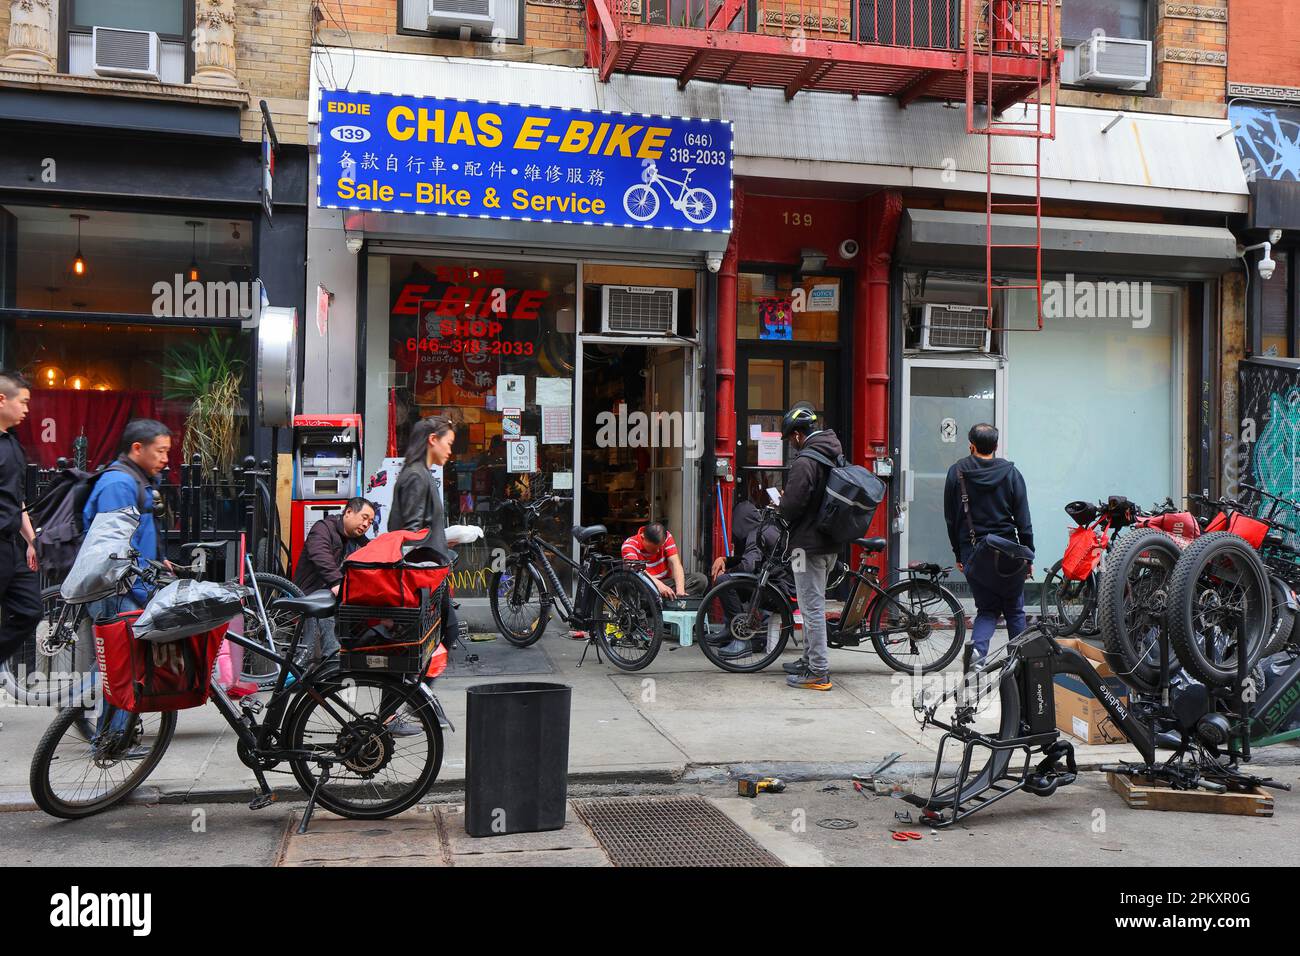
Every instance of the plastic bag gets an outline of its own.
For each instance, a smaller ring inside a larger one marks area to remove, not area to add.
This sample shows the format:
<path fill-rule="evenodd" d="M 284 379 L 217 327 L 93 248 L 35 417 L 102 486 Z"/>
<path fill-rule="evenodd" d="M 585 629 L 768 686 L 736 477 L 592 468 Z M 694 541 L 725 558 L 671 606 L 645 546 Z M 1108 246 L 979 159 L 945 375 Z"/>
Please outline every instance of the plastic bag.
<path fill-rule="evenodd" d="M 131 540 L 139 528 L 140 513 L 135 507 L 129 507 L 115 511 L 101 512 L 95 516 L 72 566 L 60 589 L 61 598 L 69 604 L 82 604 L 116 595 L 133 564 L 130 558 Z"/>
<path fill-rule="evenodd" d="M 232 617 L 242 613 L 243 599 L 252 594 L 249 588 L 233 583 L 224 583 L 183 579 L 172 582 L 158 591 L 133 625 L 134 636 L 140 640 L 155 642 L 168 642 L 209 631 L 230 621 Z"/>

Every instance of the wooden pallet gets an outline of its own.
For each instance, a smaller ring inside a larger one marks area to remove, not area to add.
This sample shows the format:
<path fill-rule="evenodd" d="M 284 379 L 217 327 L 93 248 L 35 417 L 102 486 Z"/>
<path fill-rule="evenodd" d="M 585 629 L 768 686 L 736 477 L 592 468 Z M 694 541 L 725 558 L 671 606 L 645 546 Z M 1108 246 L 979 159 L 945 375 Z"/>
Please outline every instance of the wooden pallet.
<path fill-rule="evenodd" d="M 1247 793 L 1214 793 L 1204 790 L 1174 790 L 1164 781 L 1123 774 L 1107 773 L 1109 784 L 1130 808 L 1172 811 L 1212 813 L 1249 816 L 1272 817 L 1274 812 L 1274 801 L 1271 794 L 1258 787 Z"/>

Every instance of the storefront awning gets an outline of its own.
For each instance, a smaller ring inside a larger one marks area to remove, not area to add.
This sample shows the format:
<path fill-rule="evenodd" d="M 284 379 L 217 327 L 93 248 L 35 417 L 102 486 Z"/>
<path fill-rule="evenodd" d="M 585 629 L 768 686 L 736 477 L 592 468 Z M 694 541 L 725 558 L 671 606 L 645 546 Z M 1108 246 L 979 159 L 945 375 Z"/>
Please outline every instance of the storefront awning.
<path fill-rule="evenodd" d="M 1045 217 L 1042 221 L 1043 268 L 1045 272 L 1137 276 L 1147 278 L 1203 278 L 1224 273 L 1238 264 L 1236 239 L 1227 228 Z M 900 231 L 898 257 L 904 265 L 984 270 L 988 238 L 985 214 L 910 208 Z M 993 242 L 1001 244 L 1034 243 L 1035 220 L 1030 217 L 994 215 Z M 1034 268 L 1033 250 L 995 249 L 995 272 L 1032 272 Z"/>

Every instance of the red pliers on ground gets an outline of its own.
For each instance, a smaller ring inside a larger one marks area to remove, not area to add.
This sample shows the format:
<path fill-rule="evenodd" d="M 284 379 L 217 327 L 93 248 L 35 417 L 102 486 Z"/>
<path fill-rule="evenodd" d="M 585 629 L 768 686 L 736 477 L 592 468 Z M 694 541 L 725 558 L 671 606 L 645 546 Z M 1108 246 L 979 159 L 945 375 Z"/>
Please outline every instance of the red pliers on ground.
<path fill-rule="evenodd" d="M 914 831 L 892 831 L 892 839 L 901 842 L 906 842 L 910 840 L 922 840 L 922 834 Z"/>

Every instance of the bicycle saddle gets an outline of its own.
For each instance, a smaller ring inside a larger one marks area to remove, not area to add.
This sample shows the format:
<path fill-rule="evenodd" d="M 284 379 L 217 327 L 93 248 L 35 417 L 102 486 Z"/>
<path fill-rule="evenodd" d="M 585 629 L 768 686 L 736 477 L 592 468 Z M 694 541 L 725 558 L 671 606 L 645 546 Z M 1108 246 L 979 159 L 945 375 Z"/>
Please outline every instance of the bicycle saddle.
<path fill-rule="evenodd" d="M 331 616 L 335 612 L 337 604 L 337 597 L 328 590 L 320 590 L 302 597 L 284 597 L 278 598 L 271 602 L 270 609 L 297 612 L 308 618 L 321 618 Z"/>
<path fill-rule="evenodd" d="M 689 175 L 696 171 L 696 168 L 692 167 L 686 168 L 684 166 L 683 171 L 684 173 Z"/>
<path fill-rule="evenodd" d="M 607 528 L 603 525 L 598 524 L 590 526 L 577 526 L 572 529 L 572 535 L 575 540 L 581 544 L 583 544 L 607 533 Z"/>
<path fill-rule="evenodd" d="M 883 537 L 876 537 L 874 538 L 863 538 L 855 539 L 853 543 L 858 546 L 869 552 L 877 552 L 885 550 L 887 546 L 887 539 Z"/>

